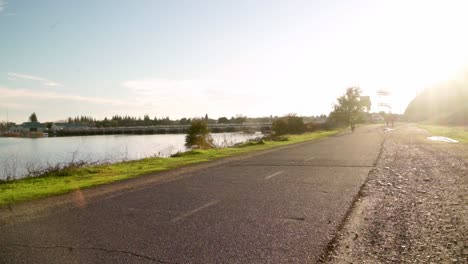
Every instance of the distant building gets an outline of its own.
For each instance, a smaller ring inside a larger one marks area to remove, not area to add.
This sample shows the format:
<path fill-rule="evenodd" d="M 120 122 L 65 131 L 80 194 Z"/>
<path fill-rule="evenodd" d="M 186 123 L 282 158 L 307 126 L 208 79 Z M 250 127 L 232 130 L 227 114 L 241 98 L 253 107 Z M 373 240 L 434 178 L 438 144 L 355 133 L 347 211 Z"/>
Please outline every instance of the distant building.
<path fill-rule="evenodd" d="M 20 125 L 16 126 L 14 126 L 10 127 L 9 132 L 18 133 L 22 132 L 23 131 L 23 127 Z"/>
<path fill-rule="evenodd" d="M 25 122 L 20 125 L 11 127 L 9 131 L 11 132 L 18 133 L 37 132 L 43 132 L 47 130 L 47 126 L 46 125 L 39 122 Z"/>
<path fill-rule="evenodd" d="M 370 121 L 374 123 L 377 123 L 385 121 L 384 120 L 384 116 L 383 118 L 380 114 L 376 113 L 375 113 L 371 114 L 371 116 Z"/>

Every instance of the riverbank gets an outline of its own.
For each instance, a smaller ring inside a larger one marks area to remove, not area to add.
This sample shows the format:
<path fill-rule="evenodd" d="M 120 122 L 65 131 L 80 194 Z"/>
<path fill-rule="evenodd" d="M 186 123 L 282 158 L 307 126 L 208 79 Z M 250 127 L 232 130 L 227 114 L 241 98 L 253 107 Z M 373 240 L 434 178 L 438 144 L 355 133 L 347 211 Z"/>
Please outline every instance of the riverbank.
<path fill-rule="evenodd" d="M 29 132 L 25 133 L 15 132 L 0 132 L 0 137 L 4 137 L 23 138 L 41 138 L 48 137 L 49 135 L 48 133 L 40 132 Z"/>
<path fill-rule="evenodd" d="M 77 168 L 70 168 L 62 170 L 43 176 L 10 181 L 0 182 L 0 206 L 8 205 L 49 196 L 62 194 L 71 192 L 78 189 L 89 188 L 95 186 L 123 180 L 158 172 L 165 171 L 185 166 L 214 160 L 273 148 L 331 136 L 339 132 L 335 131 L 326 131 L 307 133 L 300 135 L 294 135 L 288 136 L 288 141 L 266 141 L 261 144 L 248 143 L 235 147 L 211 149 L 212 150 L 197 150 L 179 154 L 172 157 L 166 158 L 155 157 L 132 161 L 122 162 L 107 165 L 89 166 Z"/>
<path fill-rule="evenodd" d="M 43 175 L 53 169 L 64 167 L 73 163 L 84 164 L 106 164 L 155 157 L 168 157 L 176 153 L 186 151 L 184 134 L 166 134 L 164 135 L 109 135 L 62 137 L 51 137 L 39 139 L 21 138 L 0 138 L 0 180 L 7 180 L 20 179 L 26 177 Z M 239 143 L 257 139 L 264 135 L 258 133 L 211 133 L 216 149 L 231 146 Z"/>

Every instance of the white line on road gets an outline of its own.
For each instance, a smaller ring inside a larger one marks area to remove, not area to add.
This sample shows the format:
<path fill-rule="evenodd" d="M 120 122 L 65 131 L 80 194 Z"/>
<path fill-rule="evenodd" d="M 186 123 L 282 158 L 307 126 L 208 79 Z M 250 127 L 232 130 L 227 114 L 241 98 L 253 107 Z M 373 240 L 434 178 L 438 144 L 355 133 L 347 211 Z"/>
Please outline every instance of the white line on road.
<path fill-rule="evenodd" d="M 221 201 L 218 200 L 215 200 L 195 209 L 181 215 L 170 220 L 173 223 L 177 222 L 184 219 L 185 218 L 194 214 L 204 209 L 214 205 Z"/>
<path fill-rule="evenodd" d="M 315 157 L 311 157 L 305 160 L 306 161 L 310 161 L 314 159 L 315 159 Z"/>
<path fill-rule="evenodd" d="M 265 177 L 265 179 L 269 179 L 275 176 L 282 174 L 284 171 L 280 171 L 278 172 L 277 172 L 271 175 Z"/>

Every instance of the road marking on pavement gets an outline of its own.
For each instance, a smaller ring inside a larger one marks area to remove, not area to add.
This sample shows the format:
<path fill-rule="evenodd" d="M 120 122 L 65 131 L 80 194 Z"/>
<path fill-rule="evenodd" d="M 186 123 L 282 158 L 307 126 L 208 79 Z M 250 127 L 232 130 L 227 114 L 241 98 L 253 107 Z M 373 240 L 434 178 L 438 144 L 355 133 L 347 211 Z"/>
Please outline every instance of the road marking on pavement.
<path fill-rule="evenodd" d="M 306 161 L 310 161 L 314 159 L 315 159 L 315 157 L 311 157 L 305 160 Z"/>
<path fill-rule="evenodd" d="M 173 223 L 177 222 L 181 220 L 185 219 L 185 218 L 197 213 L 198 212 L 204 209 L 214 205 L 220 202 L 219 200 L 214 200 L 216 201 L 212 201 L 202 206 L 190 211 L 172 219 L 170 221 Z"/>
<path fill-rule="evenodd" d="M 278 172 L 277 172 L 271 175 L 265 177 L 265 179 L 269 179 L 275 176 L 282 174 L 284 171 L 280 171 Z"/>

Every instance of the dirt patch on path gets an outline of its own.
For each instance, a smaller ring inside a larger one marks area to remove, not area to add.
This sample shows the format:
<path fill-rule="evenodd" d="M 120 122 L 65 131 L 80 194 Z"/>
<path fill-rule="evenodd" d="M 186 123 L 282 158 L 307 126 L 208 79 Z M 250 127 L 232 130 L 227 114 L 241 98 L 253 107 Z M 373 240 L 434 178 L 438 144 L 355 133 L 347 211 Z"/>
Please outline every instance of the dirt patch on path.
<path fill-rule="evenodd" d="M 457 144 L 430 142 L 426 139 L 428 133 L 409 124 L 387 134 L 381 158 L 375 169 L 371 172 L 359 198 L 332 248 L 326 263 L 468 263 L 468 158 L 467 160 L 468 144 Z"/>

